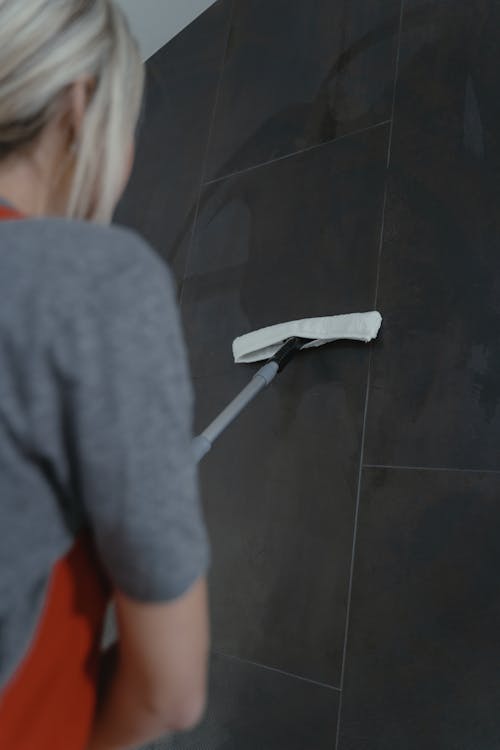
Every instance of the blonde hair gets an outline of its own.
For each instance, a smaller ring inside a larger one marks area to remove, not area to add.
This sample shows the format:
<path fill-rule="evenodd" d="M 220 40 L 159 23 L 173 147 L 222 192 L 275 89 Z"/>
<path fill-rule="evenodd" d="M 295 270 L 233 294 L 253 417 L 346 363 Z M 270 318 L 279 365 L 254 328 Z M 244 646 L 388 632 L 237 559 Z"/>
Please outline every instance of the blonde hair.
<path fill-rule="evenodd" d="M 137 42 L 131 34 L 125 15 L 111 0 L 0 0 L 0 160 L 27 147 L 35 141 L 58 110 L 62 96 L 69 85 L 82 76 L 91 76 L 95 81 L 95 87 L 88 105 L 76 147 L 74 177 L 66 210 L 67 217 L 110 223 L 123 176 L 125 155 L 137 124 L 143 96 L 145 74 Z"/>

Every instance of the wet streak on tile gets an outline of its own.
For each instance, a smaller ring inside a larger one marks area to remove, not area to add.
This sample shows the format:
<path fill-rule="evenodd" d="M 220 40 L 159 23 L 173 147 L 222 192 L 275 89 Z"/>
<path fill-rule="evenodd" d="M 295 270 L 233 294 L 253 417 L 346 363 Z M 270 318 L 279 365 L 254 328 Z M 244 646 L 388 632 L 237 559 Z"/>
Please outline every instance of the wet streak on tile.
<path fill-rule="evenodd" d="M 320 0 L 272 0 L 236 0 L 228 51 L 210 153 L 208 176 L 214 179 L 327 141 L 388 119 L 391 111 L 400 6 L 401 0 L 339 0 L 335 2 Z"/>
<path fill-rule="evenodd" d="M 470 469 L 500 469 L 500 336 L 500 215 L 498 208 L 500 165 L 500 101 L 498 93 L 500 6 L 495 2 L 415 2 L 408 2 L 403 20 L 401 51 L 380 282 L 379 307 L 385 318 L 380 346 L 374 358 L 368 422 L 366 462 L 372 464 L 434 466 Z"/>

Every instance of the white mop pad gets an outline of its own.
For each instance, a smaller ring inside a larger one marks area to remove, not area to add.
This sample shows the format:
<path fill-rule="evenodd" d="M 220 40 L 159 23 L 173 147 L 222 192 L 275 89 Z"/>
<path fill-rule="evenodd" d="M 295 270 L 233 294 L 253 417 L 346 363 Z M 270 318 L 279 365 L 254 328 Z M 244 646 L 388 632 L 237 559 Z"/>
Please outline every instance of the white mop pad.
<path fill-rule="evenodd" d="M 303 319 L 270 326 L 244 335 L 235 339 L 233 343 L 233 352 L 235 363 L 249 363 L 271 358 L 290 337 L 299 337 L 311 340 L 303 348 L 317 347 L 341 339 L 347 339 L 368 342 L 376 337 L 381 326 L 382 318 L 378 311 Z"/>

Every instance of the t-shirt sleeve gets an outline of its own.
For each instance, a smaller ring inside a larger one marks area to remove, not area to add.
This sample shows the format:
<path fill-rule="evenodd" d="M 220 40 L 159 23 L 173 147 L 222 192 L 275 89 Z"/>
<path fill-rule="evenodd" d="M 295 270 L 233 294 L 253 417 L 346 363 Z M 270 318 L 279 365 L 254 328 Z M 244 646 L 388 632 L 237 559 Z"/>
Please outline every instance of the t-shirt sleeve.
<path fill-rule="evenodd" d="M 131 261 L 114 276 L 95 284 L 81 298 L 73 313 L 74 327 L 69 333 L 77 339 L 68 344 L 67 368 L 72 368 L 71 420 L 73 424 L 73 454 L 78 496 L 95 536 L 98 552 L 113 584 L 126 595 L 144 602 L 167 601 L 182 595 L 209 566 L 210 550 L 200 502 L 197 468 L 192 449 L 193 391 L 173 280 L 167 265 L 139 237 L 131 234 L 128 240 L 134 246 Z"/>

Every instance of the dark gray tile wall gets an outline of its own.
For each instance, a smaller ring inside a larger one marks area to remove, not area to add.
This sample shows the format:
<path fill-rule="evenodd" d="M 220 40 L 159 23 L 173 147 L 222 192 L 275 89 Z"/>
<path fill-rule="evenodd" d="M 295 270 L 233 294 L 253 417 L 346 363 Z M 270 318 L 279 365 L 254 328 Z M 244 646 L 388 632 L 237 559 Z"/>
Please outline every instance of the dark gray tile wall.
<path fill-rule="evenodd" d="M 234 370 L 230 343 L 239 334 L 285 320 L 373 309 L 374 305 L 384 192 L 385 166 L 389 129 L 386 124 L 355 135 L 208 185 L 202 193 L 196 233 L 184 281 L 182 304 L 193 375 L 203 376 Z"/>
<path fill-rule="evenodd" d="M 193 230 L 210 129 L 214 113 L 216 94 L 226 46 L 231 8 L 231 0 L 218 0 L 201 18 L 147 61 L 147 78 L 142 125 L 137 142 L 135 163 L 129 186 L 117 208 L 115 220 L 139 231 L 168 262 L 174 273 L 180 289 L 184 275 L 184 268 Z"/>
<path fill-rule="evenodd" d="M 500 561 L 494 533 L 500 521 L 499 246 L 500 100 L 500 7 L 495 0 L 272 0 L 221 0 L 148 62 L 148 99 L 133 177 L 116 219 L 142 232 L 170 264 L 176 276 L 196 395 L 196 430 L 201 430 L 248 380 L 257 366 L 232 364 L 233 337 L 265 325 L 301 317 L 379 309 L 384 317 L 381 335 L 372 346 L 343 342 L 300 355 L 220 439 L 199 470 L 213 552 L 211 579 L 213 649 L 209 710 L 196 731 L 156 744 L 157 748 L 344 750 L 467 750 L 500 745 L 496 675 L 500 613 L 495 587 Z"/>
<path fill-rule="evenodd" d="M 319 353 L 302 355 L 227 433 L 200 469 L 214 550 L 212 589 L 215 646 L 222 651 L 338 686 L 342 667 L 347 593 L 369 350 L 362 344 L 333 346 Z M 232 364 L 231 342 L 238 334 L 283 320 L 371 309 L 374 301 L 382 214 L 388 127 L 383 126 L 210 185 L 202 196 L 196 237 L 183 290 L 183 310 L 198 400 L 198 425 L 202 429 L 257 368 Z"/>
<path fill-rule="evenodd" d="M 210 701 L 203 723 L 194 731 L 155 743 L 149 750 L 206 750 L 213 747 L 222 750 L 255 750 L 259 748 L 281 748 L 289 750 L 322 750 L 326 747 L 334 747 L 339 695 L 338 691 L 255 665 L 214 654 L 211 665 Z"/>
<path fill-rule="evenodd" d="M 497 2 L 410 2 L 403 18 L 401 46 L 378 303 L 385 316 L 382 344 L 374 356 L 367 436 L 366 461 L 372 464 L 425 466 L 500 470 L 500 418 L 498 376 L 500 369 L 500 251 L 499 175 L 500 171 L 500 107 L 497 94 L 500 30 L 500 9 Z"/>
<path fill-rule="evenodd" d="M 340 135 L 387 120 L 391 115 L 394 64 L 396 53 L 400 0 L 386 0 L 382 3 L 363 0 L 271 0 L 236 0 L 214 129 L 209 152 L 208 177 L 215 178 L 329 141 Z"/>
<path fill-rule="evenodd" d="M 498 574 L 500 567 L 500 547 L 498 537 L 500 474 L 421 470 L 369 469 L 364 472 L 358 527 L 357 550 L 350 618 L 350 631 L 344 687 L 340 742 L 341 750 L 419 750 L 423 748 L 495 748 L 500 738 L 498 665 L 500 661 Z"/>

